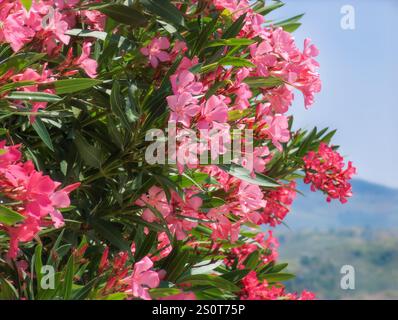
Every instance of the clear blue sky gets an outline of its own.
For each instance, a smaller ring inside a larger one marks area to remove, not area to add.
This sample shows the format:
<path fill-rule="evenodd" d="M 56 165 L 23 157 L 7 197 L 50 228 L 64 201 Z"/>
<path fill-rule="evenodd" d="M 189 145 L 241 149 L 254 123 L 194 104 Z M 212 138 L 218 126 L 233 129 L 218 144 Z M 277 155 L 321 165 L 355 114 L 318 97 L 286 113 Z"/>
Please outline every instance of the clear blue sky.
<path fill-rule="evenodd" d="M 316 102 L 310 110 L 305 110 L 302 97 L 299 92 L 294 93 L 296 98 L 292 110 L 296 120 L 296 127 L 312 128 L 315 124 L 320 128 L 324 127 L 337 128 L 338 131 L 334 141 L 341 146 L 340 152 L 354 163 L 358 169 L 358 177 L 387 186 L 398 187 L 398 86 L 397 82 L 398 72 L 398 42 L 397 36 L 398 0 L 325 0 L 321 1 L 311 0 L 284 0 L 285 6 L 269 15 L 269 19 L 281 19 L 290 17 L 300 13 L 306 13 L 302 20 L 303 25 L 294 33 L 298 45 L 302 48 L 304 38 L 310 37 L 320 50 L 319 61 L 321 65 L 320 71 L 323 84 L 322 92 L 316 97 Z M 340 26 L 340 21 L 343 16 L 340 12 L 341 7 L 348 4 L 355 8 L 355 30 L 343 30 Z"/>

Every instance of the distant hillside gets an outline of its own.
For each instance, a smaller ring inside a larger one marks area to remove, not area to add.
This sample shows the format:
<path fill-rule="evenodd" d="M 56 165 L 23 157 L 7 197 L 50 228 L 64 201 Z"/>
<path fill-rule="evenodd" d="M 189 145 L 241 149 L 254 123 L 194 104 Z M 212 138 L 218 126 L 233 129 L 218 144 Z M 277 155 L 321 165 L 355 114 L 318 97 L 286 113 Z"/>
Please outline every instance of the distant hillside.
<path fill-rule="evenodd" d="M 398 227 L 398 190 L 389 188 L 383 186 L 360 180 L 353 180 L 353 186 L 354 196 L 344 205 L 337 201 L 332 201 L 332 203 L 327 203 L 324 195 L 320 192 L 311 192 L 308 185 L 300 184 L 297 188 L 304 193 L 304 196 L 298 194 L 292 209 L 285 221 L 288 226 L 293 230 L 302 229 L 319 229 L 323 230 L 331 228 L 338 228 L 360 227 L 389 229 Z"/>
<path fill-rule="evenodd" d="M 289 263 L 288 270 L 298 275 L 295 279 L 288 282 L 288 289 L 292 291 L 299 291 L 306 289 L 314 291 L 320 299 L 398 299 L 398 190 L 359 180 L 354 180 L 353 185 L 354 195 L 344 206 L 337 201 L 327 203 L 323 194 L 319 192 L 311 192 L 308 185 L 300 184 L 298 188 L 305 196 L 298 195 L 293 207 L 285 221 L 288 227 L 280 226 L 275 230 L 280 242 L 280 261 Z M 354 266 L 356 273 L 356 290 L 352 291 L 340 290 L 340 267 L 346 264 Z"/>
<path fill-rule="evenodd" d="M 280 248 L 280 261 L 289 262 L 288 271 L 295 273 L 297 277 L 287 282 L 287 288 L 291 291 L 301 291 L 305 288 L 316 293 L 318 299 L 398 299 L 398 231 L 385 231 L 378 229 L 346 229 L 338 231 L 308 231 L 286 232 L 279 234 Z M 343 265 L 352 265 L 355 270 L 355 290 L 341 290 L 340 285 L 341 276 L 340 270 Z"/>

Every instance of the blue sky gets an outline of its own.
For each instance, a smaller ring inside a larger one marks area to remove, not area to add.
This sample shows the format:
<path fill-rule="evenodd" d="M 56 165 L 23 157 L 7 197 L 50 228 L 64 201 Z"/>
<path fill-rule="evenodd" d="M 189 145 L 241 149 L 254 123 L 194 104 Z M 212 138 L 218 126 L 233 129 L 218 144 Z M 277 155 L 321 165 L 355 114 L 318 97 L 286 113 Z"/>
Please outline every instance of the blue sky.
<path fill-rule="evenodd" d="M 305 110 L 301 93 L 296 92 L 294 105 L 291 110 L 295 117 L 296 126 L 310 129 L 315 125 L 320 128 L 327 127 L 338 129 L 334 142 L 341 145 L 341 153 L 353 162 L 358 169 L 358 177 L 381 184 L 398 188 L 398 172 L 397 168 L 398 150 L 398 88 L 396 80 L 398 73 L 398 43 L 396 35 L 398 11 L 398 1 L 394 0 L 325 0 L 321 1 L 309 0 L 284 0 L 285 6 L 272 13 L 267 19 L 283 19 L 302 13 L 306 13 L 301 21 L 303 25 L 294 33 L 297 43 L 301 48 L 306 37 L 310 37 L 320 50 L 318 60 L 321 65 L 320 71 L 323 84 L 322 92 L 316 96 L 316 102 L 309 110 Z M 343 30 L 340 25 L 340 21 L 343 16 L 340 12 L 341 6 L 349 4 L 355 8 L 355 30 Z"/>

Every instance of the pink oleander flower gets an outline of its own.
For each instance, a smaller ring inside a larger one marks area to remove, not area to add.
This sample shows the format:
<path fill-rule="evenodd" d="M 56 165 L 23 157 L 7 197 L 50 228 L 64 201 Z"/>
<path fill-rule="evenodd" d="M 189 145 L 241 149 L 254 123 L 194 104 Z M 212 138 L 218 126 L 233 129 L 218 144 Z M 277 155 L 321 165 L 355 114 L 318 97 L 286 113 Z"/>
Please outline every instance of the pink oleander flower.
<path fill-rule="evenodd" d="M 185 166 L 191 169 L 197 167 L 199 163 L 198 154 L 198 145 L 196 137 L 191 135 L 192 131 L 187 129 L 180 129 L 177 134 L 177 139 L 179 142 L 176 149 L 176 161 L 178 170 L 181 175 L 184 172 Z"/>
<path fill-rule="evenodd" d="M 242 279 L 243 289 L 240 294 L 240 299 L 243 300 L 311 300 L 315 298 L 315 294 L 307 291 L 302 292 L 301 296 L 299 296 L 295 293 L 286 293 L 285 288 L 281 285 L 275 286 L 277 285 L 270 286 L 265 279 L 261 282 L 260 282 L 255 271 L 250 271 L 246 277 Z"/>
<path fill-rule="evenodd" d="M 25 92 L 38 92 L 38 85 L 36 85 L 40 83 L 44 83 L 55 80 L 53 79 L 51 70 L 46 70 L 47 66 L 46 63 L 43 67 L 42 73 L 41 75 L 37 72 L 31 68 L 27 68 L 22 74 L 18 74 L 14 75 L 11 79 L 15 82 L 26 81 L 33 81 L 37 84 L 31 86 L 23 87 L 21 90 Z M 31 112 L 37 112 L 41 109 L 45 109 L 48 103 L 46 102 L 32 102 L 32 107 Z M 55 93 L 55 89 L 46 89 L 42 92 L 49 93 Z M 33 123 L 35 119 L 35 115 L 30 115 L 30 122 Z M 23 107 L 23 104 L 16 102 L 17 107 Z"/>
<path fill-rule="evenodd" d="M 263 198 L 263 193 L 258 185 L 251 184 L 245 181 L 240 181 L 239 188 L 237 192 L 237 196 L 239 200 L 240 206 L 243 213 L 248 213 L 265 207 L 266 202 Z"/>
<path fill-rule="evenodd" d="M 197 105 L 197 99 L 193 97 L 190 93 L 186 92 L 176 95 L 168 96 L 166 99 L 171 110 L 170 117 L 169 121 L 179 122 L 183 124 L 185 127 L 189 127 L 191 122 L 191 118 L 197 115 L 200 109 L 199 105 Z"/>
<path fill-rule="evenodd" d="M 96 30 L 103 31 L 105 26 L 106 20 L 106 15 L 102 14 L 100 11 L 94 10 L 85 10 L 81 12 L 82 16 L 85 17 L 84 21 L 88 24 L 90 29 Z"/>
<path fill-rule="evenodd" d="M 253 153 L 251 154 L 245 154 L 244 159 L 243 157 L 241 165 L 250 171 L 251 171 L 253 176 L 255 176 L 255 172 L 261 173 L 265 171 L 265 167 L 268 162 L 270 161 L 270 157 L 268 157 L 270 154 L 269 150 L 267 146 L 263 146 L 261 147 L 255 147 Z"/>
<path fill-rule="evenodd" d="M 281 115 L 277 115 L 273 116 L 268 116 L 264 118 L 268 126 L 265 131 L 268 136 L 271 140 L 275 147 L 280 151 L 283 149 L 281 143 L 287 143 L 290 139 L 290 132 L 288 128 L 288 117 Z"/>
<path fill-rule="evenodd" d="M 97 76 L 97 72 L 98 64 L 96 60 L 89 58 L 90 56 L 92 43 L 88 42 L 84 42 L 81 56 L 77 59 L 76 60 L 75 64 L 77 65 L 85 71 L 89 77 L 94 78 Z"/>
<path fill-rule="evenodd" d="M 211 209 L 205 217 L 213 222 L 208 225 L 212 230 L 211 238 L 214 240 L 229 240 L 232 244 L 238 240 L 240 228 L 240 222 L 233 223 L 229 220 L 227 216 L 229 213 L 229 209 L 227 205 L 225 205 L 220 207 Z"/>
<path fill-rule="evenodd" d="M 348 162 L 348 165 L 345 169 L 344 159 L 339 153 L 324 143 L 321 143 L 317 152 L 311 151 L 303 158 L 306 175 L 304 179 L 304 183 L 311 184 L 311 191 L 322 190 L 327 196 L 327 201 L 329 202 L 333 199 L 339 199 L 341 203 L 346 203 L 348 198 L 352 196 L 352 188 L 349 181 L 356 172 L 356 168 L 352 166 L 352 162 Z"/>
<path fill-rule="evenodd" d="M 206 101 L 201 105 L 201 118 L 198 123 L 198 127 L 201 129 L 209 129 L 210 125 L 214 122 L 225 123 L 228 119 L 228 106 L 224 103 L 223 97 L 219 96 L 213 95 Z"/>
<path fill-rule="evenodd" d="M 200 218 L 199 213 L 199 209 L 202 204 L 202 199 L 197 196 L 196 192 L 190 190 L 186 190 L 184 200 L 175 192 L 172 193 L 172 201 L 173 205 L 176 210 L 175 214 L 167 216 L 166 220 L 172 233 L 175 234 L 178 240 L 182 240 L 186 238 L 187 232 L 196 227 L 198 223 L 197 224 L 197 219 Z M 193 220 L 189 220 L 190 217 Z"/>
<path fill-rule="evenodd" d="M 286 85 L 282 85 L 274 89 L 267 91 L 267 94 L 265 95 L 266 99 L 270 102 L 272 108 L 275 113 L 283 114 L 287 112 L 293 101 L 294 97 L 294 95 L 290 88 Z"/>
<path fill-rule="evenodd" d="M 153 186 L 149 189 L 148 194 L 144 194 L 134 203 L 144 208 L 148 204 L 152 206 L 158 210 L 165 218 L 171 213 L 172 209 L 167 200 L 166 194 L 162 189 L 156 186 Z M 146 208 L 143 212 L 142 217 L 145 221 L 152 222 L 158 219 L 157 218 L 150 208 Z"/>
<path fill-rule="evenodd" d="M 154 38 L 147 47 L 141 48 L 140 52 L 144 55 L 148 57 L 151 65 L 153 68 L 157 68 L 159 62 L 163 62 L 170 61 L 170 57 L 169 53 L 164 50 L 166 50 L 170 47 L 170 43 L 168 39 L 165 37 L 160 37 L 158 38 Z"/>
<path fill-rule="evenodd" d="M 148 292 L 150 288 L 155 288 L 159 286 L 160 281 L 158 273 L 150 270 L 153 266 L 153 262 L 148 257 L 144 257 L 143 259 L 135 263 L 134 267 L 133 272 L 128 278 L 123 279 L 123 282 L 128 284 L 129 288 L 126 291 L 126 293 L 130 294 L 134 297 L 139 298 L 146 300 L 152 300 Z"/>
<path fill-rule="evenodd" d="M 296 192 L 295 190 L 296 186 L 296 182 L 292 181 L 286 186 L 282 186 L 274 190 L 269 191 L 266 195 L 267 204 L 263 211 L 262 215 L 262 219 L 263 223 L 268 224 L 275 226 L 281 223 L 289 211 L 292 204 L 296 196 Z"/>
<path fill-rule="evenodd" d="M 172 86 L 173 93 L 176 95 L 184 93 L 189 93 L 192 95 L 198 95 L 202 93 L 203 88 L 203 84 L 197 80 L 194 74 L 187 70 L 183 70 L 180 72 L 175 74 L 170 77 L 170 81 Z"/>
<path fill-rule="evenodd" d="M 6 147 L 3 140 L 0 144 L 0 147 L 7 152 L 0 156 L 0 193 L 6 198 L 20 203 L 16 205 L 11 205 L 13 209 L 26 218 L 12 227 L 0 224 L 0 228 L 5 229 L 10 237 L 10 247 L 8 253 L 9 258 L 15 258 L 17 255 L 19 242 L 26 242 L 31 241 L 38 232 L 45 226 L 52 225 L 57 228 L 61 227 L 64 223 L 62 215 L 58 209 L 69 207 L 70 205 L 69 193 L 76 189 L 81 183 L 76 183 L 59 190 L 60 183 L 52 180 L 49 176 L 45 176 L 42 172 L 36 171 L 31 161 L 24 162 L 20 162 L 21 155 L 17 147 Z M 49 216 L 53 222 L 44 219 Z"/>
<path fill-rule="evenodd" d="M 26 18 L 26 14 L 21 10 L 14 13 L 10 13 L 11 4 L 7 4 L 0 8 L 0 42 L 8 42 L 13 50 L 14 52 L 18 52 L 23 46 L 31 41 L 35 34 L 35 33 L 30 27 L 26 26 L 24 22 Z"/>

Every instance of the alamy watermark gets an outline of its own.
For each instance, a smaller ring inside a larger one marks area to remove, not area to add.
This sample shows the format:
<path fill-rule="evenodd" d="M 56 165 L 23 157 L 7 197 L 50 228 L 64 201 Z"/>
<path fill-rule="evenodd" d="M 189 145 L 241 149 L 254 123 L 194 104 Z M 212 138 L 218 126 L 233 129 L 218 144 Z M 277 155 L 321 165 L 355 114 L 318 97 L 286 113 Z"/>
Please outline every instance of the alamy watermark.
<path fill-rule="evenodd" d="M 166 131 L 159 129 L 152 129 L 146 132 L 145 141 L 151 142 L 145 152 L 145 161 L 149 164 L 172 164 L 192 166 L 214 164 L 228 164 L 235 163 L 244 166 L 247 170 L 252 171 L 253 167 L 253 130 L 249 129 L 242 130 L 238 129 L 229 130 L 229 127 L 215 127 L 211 129 L 201 129 L 197 130 L 189 129 L 177 129 L 175 122 L 169 122 Z"/>

